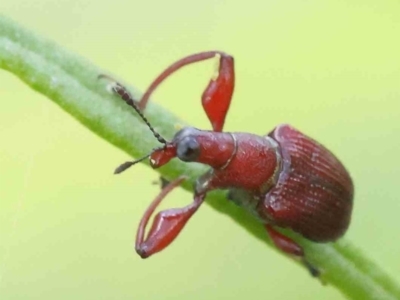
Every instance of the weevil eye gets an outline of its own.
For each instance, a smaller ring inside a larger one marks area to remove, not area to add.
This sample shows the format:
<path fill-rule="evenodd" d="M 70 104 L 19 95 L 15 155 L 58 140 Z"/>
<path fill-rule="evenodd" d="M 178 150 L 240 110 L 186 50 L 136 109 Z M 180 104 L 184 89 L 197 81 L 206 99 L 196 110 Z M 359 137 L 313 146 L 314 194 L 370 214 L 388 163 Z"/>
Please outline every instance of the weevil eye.
<path fill-rule="evenodd" d="M 199 144 L 194 137 L 187 136 L 178 142 L 178 143 L 176 152 L 179 159 L 183 161 L 188 162 L 195 161 L 198 157 L 200 153 L 200 146 Z"/>

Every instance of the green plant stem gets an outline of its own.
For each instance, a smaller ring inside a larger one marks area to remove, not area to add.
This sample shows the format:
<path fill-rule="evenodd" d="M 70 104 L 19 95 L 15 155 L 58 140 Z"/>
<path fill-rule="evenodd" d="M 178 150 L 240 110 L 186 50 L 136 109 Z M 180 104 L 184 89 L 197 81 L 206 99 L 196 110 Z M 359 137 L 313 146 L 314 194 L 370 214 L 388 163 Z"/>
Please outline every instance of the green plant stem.
<path fill-rule="evenodd" d="M 65 50 L 59 46 L 22 28 L 10 20 L 0 16 L 0 68 L 13 73 L 33 89 L 45 95 L 88 128 L 106 140 L 134 157 L 139 157 L 158 144 L 143 123 L 132 110 L 119 99 L 108 93 L 105 88 L 105 82 L 97 80 L 97 75 L 109 73 L 94 66 L 80 57 Z M 377 265 L 372 262 L 359 250 L 343 239 L 333 244 L 316 244 L 308 241 L 288 231 L 305 249 L 308 259 L 323 271 L 323 281 L 336 287 L 344 294 L 353 299 L 400 299 L 400 286 Z M 252 235 L 264 243 L 271 245 L 262 225 L 244 211 L 227 201 L 222 192 L 212 192 L 207 198 L 207 202 L 211 207 L 228 216 Z M 158 132 L 168 138 L 173 136 L 177 124 L 184 123 L 166 110 L 150 102 L 145 112 Z M 165 178 L 171 179 L 181 174 L 186 174 L 190 178 L 183 187 L 190 190 L 195 179 L 206 170 L 203 166 L 192 164 L 188 165 L 175 160 L 158 170 Z M 133 95 L 140 96 L 135 89 L 131 89 Z"/>

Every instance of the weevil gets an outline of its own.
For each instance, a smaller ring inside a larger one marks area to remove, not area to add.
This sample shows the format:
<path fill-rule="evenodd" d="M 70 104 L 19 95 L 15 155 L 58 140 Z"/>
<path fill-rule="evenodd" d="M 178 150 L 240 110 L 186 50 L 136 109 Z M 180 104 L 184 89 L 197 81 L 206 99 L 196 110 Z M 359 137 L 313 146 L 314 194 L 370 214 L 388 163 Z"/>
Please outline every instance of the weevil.
<path fill-rule="evenodd" d="M 158 168 L 166 164 L 173 158 L 177 158 L 184 162 L 195 162 L 207 165 L 211 168 L 195 181 L 193 202 L 185 207 L 165 210 L 157 213 L 147 236 L 145 230 L 150 218 L 157 207 L 167 194 L 186 179 L 182 176 L 164 185 L 160 193 L 145 211 L 138 228 L 135 247 L 137 252 L 142 258 L 146 258 L 166 248 L 179 234 L 187 222 L 200 207 L 209 191 L 216 189 L 228 190 L 228 199 L 247 210 L 256 217 L 265 228 L 273 243 L 282 251 L 302 261 L 314 277 L 319 275 L 319 270 L 307 260 L 303 248 L 292 239 L 279 232 L 276 228 L 288 228 L 314 242 L 326 242 L 335 241 L 343 235 L 349 226 L 352 211 L 354 190 L 352 180 L 348 172 L 339 160 L 324 146 L 287 124 L 278 125 L 264 136 L 240 132 L 223 132 L 223 127 L 235 86 L 234 61 L 233 57 L 221 51 L 209 51 L 190 55 L 174 63 L 164 70 L 152 83 L 139 101 L 134 100 L 129 92 L 124 86 L 105 75 L 99 75 L 112 81 L 112 91 L 119 96 L 138 113 L 162 146 L 154 149 L 147 155 L 137 160 L 124 163 L 114 173 L 120 173 L 138 162 L 148 158 L 153 168 Z M 150 96 L 153 92 L 168 76 L 187 65 L 216 57 L 218 64 L 216 71 L 202 95 L 202 105 L 213 130 L 202 130 L 192 127 L 186 127 L 178 131 L 170 142 L 164 139 L 151 125 L 143 114 Z"/>

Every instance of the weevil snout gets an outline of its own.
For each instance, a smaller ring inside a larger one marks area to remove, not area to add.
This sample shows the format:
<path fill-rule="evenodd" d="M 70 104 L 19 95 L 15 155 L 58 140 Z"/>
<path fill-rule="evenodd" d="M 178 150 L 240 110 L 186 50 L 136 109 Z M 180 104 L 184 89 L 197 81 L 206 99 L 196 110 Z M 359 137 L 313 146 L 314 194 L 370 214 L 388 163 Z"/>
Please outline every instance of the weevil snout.
<path fill-rule="evenodd" d="M 155 149 L 150 155 L 149 159 L 151 167 L 155 169 L 160 167 L 168 163 L 172 158 L 176 157 L 176 146 L 175 146 L 171 143 L 167 143 L 164 147 Z"/>

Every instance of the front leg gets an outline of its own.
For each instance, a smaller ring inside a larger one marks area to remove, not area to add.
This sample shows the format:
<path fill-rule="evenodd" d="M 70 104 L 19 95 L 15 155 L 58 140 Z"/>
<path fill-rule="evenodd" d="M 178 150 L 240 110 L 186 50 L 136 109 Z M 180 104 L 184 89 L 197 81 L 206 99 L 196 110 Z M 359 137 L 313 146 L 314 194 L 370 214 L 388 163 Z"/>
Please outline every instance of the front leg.
<path fill-rule="evenodd" d="M 210 121 L 214 131 L 222 131 L 226 115 L 229 108 L 234 88 L 235 81 L 234 70 L 234 62 L 233 57 L 223 52 L 217 51 L 210 51 L 206 52 L 202 52 L 187 56 L 179 60 L 168 67 L 152 82 L 138 103 L 139 109 L 144 110 L 151 95 L 162 82 L 172 74 L 183 67 L 187 65 L 212 58 L 217 58 L 218 62 L 216 70 L 202 96 L 202 105 Z"/>
<path fill-rule="evenodd" d="M 180 184 L 186 178 L 182 177 L 179 177 L 163 188 L 161 192 L 146 210 L 141 220 L 138 228 L 135 246 L 136 251 L 142 258 L 146 258 L 157 252 L 161 251 L 165 248 L 176 238 L 187 222 L 203 202 L 206 194 L 195 195 L 193 202 L 186 207 L 171 209 L 159 212 L 155 217 L 151 228 L 145 239 L 145 230 L 151 216 L 157 207 L 167 194 Z"/>
<path fill-rule="evenodd" d="M 216 73 L 211 79 L 207 87 L 202 96 L 202 105 L 212 125 L 214 131 L 222 132 L 227 112 L 229 108 L 234 89 L 235 80 L 234 67 L 234 58 L 223 53 L 217 55 L 218 61 L 218 66 L 216 69 Z"/>

